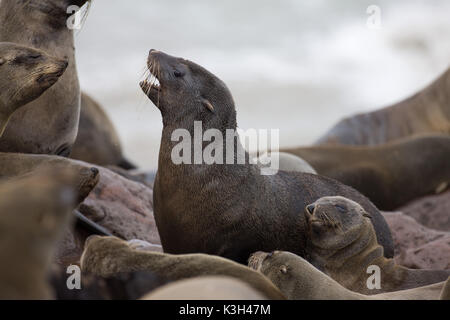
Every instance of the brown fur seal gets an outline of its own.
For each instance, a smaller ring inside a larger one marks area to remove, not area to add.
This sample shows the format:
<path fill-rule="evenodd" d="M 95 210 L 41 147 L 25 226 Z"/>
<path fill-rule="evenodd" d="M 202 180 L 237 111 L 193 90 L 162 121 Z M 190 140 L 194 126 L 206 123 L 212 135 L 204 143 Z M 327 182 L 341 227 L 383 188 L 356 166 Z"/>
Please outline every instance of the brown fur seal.
<path fill-rule="evenodd" d="M 427 270 L 409 269 L 395 264 L 394 259 L 386 259 L 383 255 L 383 248 L 376 242 L 376 235 L 370 221 L 371 217 L 357 202 L 341 197 L 323 197 L 305 208 L 305 213 L 309 226 L 309 245 L 307 259 L 316 267 L 350 290 L 366 294 L 372 294 L 409 289 L 445 281 L 450 275 L 450 270 Z M 380 288 L 369 289 L 367 283 L 369 277 L 368 270 L 372 265 L 380 269 Z"/>
<path fill-rule="evenodd" d="M 327 275 L 316 268 L 304 259 L 292 253 L 280 251 L 276 251 L 271 253 L 258 252 L 252 255 L 249 260 L 249 266 L 262 273 L 276 285 L 288 299 L 293 300 L 435 300 L 439 299 L 445 283 L 443 282 L 418 288 L 374 295 L 365 295 L 351 291 L 344 287 Z"/>
<path fill-rule="evenodd" d="M 442 187 L 450 182 L 450 136 L 440 135 L 425 135 L 401 139 L 401 140 L 378 146 L 319 146 L 285 149 L 283 151 L 303 158 L 320 174 L 337 180 L 356 189 L 366 196 L 379 208 L 383 210 L 393 210 L 408 202 L 420 197 L 442 191 Z"/>
<path fill-rule="evenodd" d="M 430 85 L 413 96 L 399 103 L 373 112 L 360 114 L 350 117 L 344 119 L 339 122 L 322 137 L 318 140 L 317 144 L 340 144 L 363 145 L 374 145 L 381 144 L 401 138 L 417 134 L 439 133 L 450 134 L 450 68 L 446 72 Z"/>
<path fill-rule="evenodd" d="M 7 42 L 0 42 L 0 139 L 11 117 L 19 108 L 36 99 L 44 93 L 49 88 L 56 83 L 59 78 L 64 72 L 67 66 L 67 61 L 55 58 L 50 56 L 43 51 Z"/>
<path fill-rule="evenodd" d="M 87 167 L 78 163 L 77 161 L 68 159 L 62 157 L 45 155 L 37 155 L 10 153 L 0 153 L 0 181 L 17 178 L 15 177 L 28 175 L 40 170 L 47 169 L 59 169 L 59 168 L 71 170 L 78 173 L 77 178 L 78 179 L 76 193 L 77 191 L 77 203 L 81 203 L 88 195 L 96 185 L 99 179 L 99 169 L 92 167 Z"/>
<path fill-rule="evenodd" d="M 124 158 L 119 137 L 113 124 L 105 112 L 98 103 L 85 93 L 81 93 L 81 107 L 78 134 L 75 143 L 72 148 L 70 156 L 72 158 L 103 166 L 117 166 L 127 170 L 137 168 L 131 162 Z"/>
<path fill-rule="evenodd" d="M 0 262 L 0 299 L 48 299 L 53 296 L 46 280 L 46 276 L 58 241 L 64 229 L 69 223 L 72 211 L 76 205 L 76 198 L 75 191 L 78 180 L 78 172 L 69 169 L 51 168 L 23 177 L 0 183 Z"/>
<path fill-rule="evenodd" d="M 12 42 L 41 49 L 51 55 L 68 61 L 69 65 L 59 81 L 41 96 L 16 112 L 11 119 L 0 142 L 0 152 L 20 152 L 24 153 L 68 155 L 77 135 L 80 106 L 80 91 L 75 62 L 73 32 L 66 25 L 68 16 L 67 9 L 70 5 L 77 5 L 81 7 L 88 0 L 1 0 L 0 5 L 0 41 L 7 42 Z"/>
<path fill-rule="evenodd" d="M 261 294 L 244 282 L 230 277 L 200 277 L 177 281 L 159 288 L 141 298 L 141 300 L 266 300 L 266 298 Z"/>
<path fill-rule="evenodd" d="M 211 73 L 193 62 L 151 50 L 148 59 L 148 67 L 158 80 L 160 85 L 154 85 L 148 81 L 142 81 L 141 87 L 155 105 L 160 109 L 163 120 L 163 128 L 157 175 L 154 186 L 154 212 L 164 251 L 170 253 L 192 253 L 199 252 L 219 255 L 245 264 L 251 253 L 260 250 L 271 251 L 277 249 L 287 250 L 303 255 L 306 244 L 306 220 L 302 213 L 306 205 L 325 195 L 343 195 L 361 203 L 367 211 L 371 213 L 379 242 L 384 246 L 387 257 L 393 257 L 393 243 L 388 226 L 376 207 L 366 198 L 357 191 L 334 180 L 325 177 L 303 173 L 281 171 L 271 176 L 261 175 L 261 167 L 249 163 L 249 157 L 235 135 L 230 143 L 215 141 L 216 147 L 225 151 L 231 145 L 235 153 L 228 156 L 236 161 L 238 149 L 244 154 L 245 164 L 175 164 L 171 157 L 173 148 L 179 143 L 171 140 L 174 131 L 181 128 L 194 137 L 194 121 L 201 121 L 203 130 L 218 129 L 224 138 L 230 135 L 226 131 L 236 132 L 236 113 L 232 95 L 224 83 Z"/>
<path fill-rule="evenodd" d="M 87 239 L 85 249 L 81 258 L 81 265 L 82 271 L 103 277 L 109 277 L 119 273 L 137 271 L 148 271 L 169 281 L 174 281 L 201 276 L 230 276 L 241 280 L 271 299 L 284 299 L 284 297 L 274 285 L 260 274 L 244 266 L 229 260 L 219 257 L 201 254 L 179 255 L 174 255 L 138 250 L 134 250 L 127 242 L 114 237 L 107 237 L 92 236 Z"/>

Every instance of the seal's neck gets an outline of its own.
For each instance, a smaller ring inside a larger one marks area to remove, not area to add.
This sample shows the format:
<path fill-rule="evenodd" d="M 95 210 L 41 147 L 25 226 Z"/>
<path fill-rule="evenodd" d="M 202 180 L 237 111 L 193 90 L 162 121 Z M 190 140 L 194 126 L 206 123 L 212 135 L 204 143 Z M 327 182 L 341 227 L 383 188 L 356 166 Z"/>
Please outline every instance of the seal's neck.
<path fill-rule="evenodd" d="M 346 287 L 351 288 L 355 286 L 359 287 L 361 283 L 365 284 L 367 279 L 367 268 L 372 265 L 377 265 L 382 269 L 388 261 L 384 257 L 384 252 L 383 247 L 378 244 L 375 232 L 370 222 L 365 222 L 361 229 L 360 236 L 348 245 L 338 250 L 329 250 L 313 246 L 310 252 L 311 260 L 312 264 Z"/>

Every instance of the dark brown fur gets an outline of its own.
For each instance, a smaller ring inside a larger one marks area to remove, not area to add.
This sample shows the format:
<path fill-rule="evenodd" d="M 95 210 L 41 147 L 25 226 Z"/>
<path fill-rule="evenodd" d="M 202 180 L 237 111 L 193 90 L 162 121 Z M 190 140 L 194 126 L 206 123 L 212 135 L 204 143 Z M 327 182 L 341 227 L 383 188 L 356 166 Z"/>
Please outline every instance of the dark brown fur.
<path fill-rule="evenodd" d="M 396 209 L 410 201 L 429 194 L 434 194 L 440 186 L 450 183 L 450 136 L 440 135 L 428 135 L 408 138 L 378 146 L 347 146 L 341 145 L 292 148 L 281 151 L 296 155 L 308 162 L 319 174 L 335 179 L 354 188 L 366 196 L 379 208 L 383 210 L 391 210 Z"/>
<path fill-rule="evenodd" d="M 170 253 L 192 253 L 199 252 L 219 255 L 237 261 L 245 263 L 251 253 L 260 250 L 271 251 L 277 249 L 287 250 L 303 255 L 306 244 L 306 225 L 303 210 L 306 205 L 325 195 L 343 195 L 361 203 L 374 217 L 373 221 L 379 242 L 384 246 L 388 257 L 393 257 L 393 245 L 389 228 L 378 210 L 369 200 L 353 189 L 329 178 L 314 175 L 281 171 L 275 176 L 262 176 L 258 166 L 250 164 L 218 165 L 193 165 L 187 164 L 175 165 L 171 159 L 172 148 L 178 143 L 171 141 L 172 132 L 176 129 L 183 128 L 189 131 L 193 138 L 194 120 L 202 121 L 204 130 L 217 127 L 226 137 L 225 129 L 236 130 L 236 113 L 231 93 L 222 81 L 200 66 L 184 59 L 172 57 L 161 52 L 151 51 L 149 57 L 149 68 L 156 73 L 161 85 L 160 89 L 153 87 L 147 82 L 142 82 L 141 86 L 162 113 L 163 127 L 158 169 L 154 187 L 154 212 L 164 251 Z M 235 140 L 235 152 L 241 145 Z"/>

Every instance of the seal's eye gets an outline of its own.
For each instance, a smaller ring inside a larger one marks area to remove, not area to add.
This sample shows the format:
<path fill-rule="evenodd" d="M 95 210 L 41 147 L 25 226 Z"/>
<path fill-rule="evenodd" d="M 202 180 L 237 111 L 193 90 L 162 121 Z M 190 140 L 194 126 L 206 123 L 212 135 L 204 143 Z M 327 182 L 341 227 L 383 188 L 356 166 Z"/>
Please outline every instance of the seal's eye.
<path fill-rule="evenodd" d="M 179 78 L 184 76 L 184 73 L 180 71 L 176 70 L 175 70 L 173 74 L 174 74 L 175 77 Z"/>
<path fill-rule="evenodd" d="M 336 209 L 337 208 L 340 213 L 346 213 L 347 211 L 348 210 L 344 207 L 340 205 L 335 205 Z"/>

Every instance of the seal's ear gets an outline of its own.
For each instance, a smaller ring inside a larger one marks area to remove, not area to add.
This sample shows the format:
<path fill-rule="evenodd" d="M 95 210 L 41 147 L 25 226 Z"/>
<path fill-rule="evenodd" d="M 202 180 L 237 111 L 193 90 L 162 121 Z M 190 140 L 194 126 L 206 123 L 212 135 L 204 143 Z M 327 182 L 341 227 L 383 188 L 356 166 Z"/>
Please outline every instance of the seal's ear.
<path fill-rule="evenodd" d="M 210 101 L 209 101 L 206 99 L 202 99 L 202 103 L 204 107 L 206 107 L 209 111 L 214 112 L 215 109 L 214 108 Z"/>

